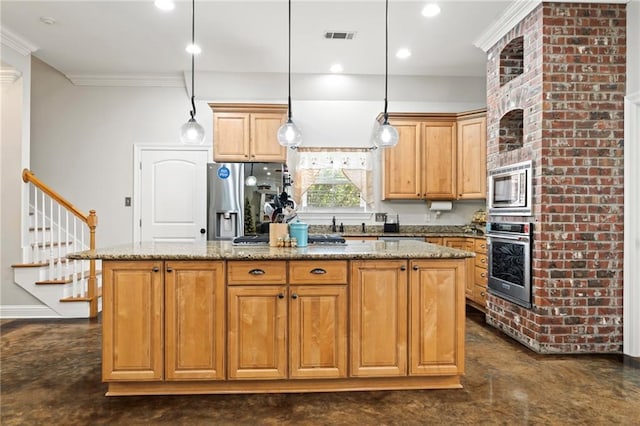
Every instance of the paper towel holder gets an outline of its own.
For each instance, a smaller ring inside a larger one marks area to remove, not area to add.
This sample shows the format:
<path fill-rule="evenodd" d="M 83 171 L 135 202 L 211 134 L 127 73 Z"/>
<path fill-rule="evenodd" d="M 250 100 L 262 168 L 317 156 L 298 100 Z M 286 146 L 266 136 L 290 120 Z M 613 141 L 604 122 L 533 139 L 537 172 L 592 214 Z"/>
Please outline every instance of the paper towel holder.
<path fill-rule="evenodd" d="M 436 218 L 437 218 L 441 215 L 442 211 L 450 211 L 452 208 L 452 202 L 450 201 L 431 201 L 430 204 L 430 210 L 435 212 Z"/>

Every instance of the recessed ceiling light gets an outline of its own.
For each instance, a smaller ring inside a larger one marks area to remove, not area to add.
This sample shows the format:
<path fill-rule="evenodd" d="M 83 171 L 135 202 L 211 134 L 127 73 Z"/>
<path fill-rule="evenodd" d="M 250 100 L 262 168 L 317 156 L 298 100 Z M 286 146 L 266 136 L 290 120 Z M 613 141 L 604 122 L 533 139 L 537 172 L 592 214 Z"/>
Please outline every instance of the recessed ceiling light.
<path fill-rule="evenodd" d="M 188 53 L 196 55 L 200 53 L 201 53 L 201 48 L 196 44 L 189 44 L 185 49 Z"/>
<path fill-rule="evenodd" d="M 430 3 L 425 5 L 425 6 L 422 10 L 422 15 L 426 17 L 433 17 L 439 14 L 441 10 L 439 6 L 434 3 Z"/>
<path fill-rule="evenodd" d="M 341 64 L 337 63 L 335 64 L 334 64 L 330 67 L 330 71 L 333 73 L 339 73 L 343 72 L 343 68 Z"/>
<path fill-rule="evenodd" d="M 165 11 L 169 11 L 174 9 L 175 8 L 175 4 L 173 0 L 154 0 L 154 4 L 157 8 L 162 10 Z"/>
<path fill-rule="evenodd" d="M 405 59 L 411 56 L 411 51 L 407 48 L 402 48 L 398 50 L 396 54 L 396 57 L 401 59 Z"/>

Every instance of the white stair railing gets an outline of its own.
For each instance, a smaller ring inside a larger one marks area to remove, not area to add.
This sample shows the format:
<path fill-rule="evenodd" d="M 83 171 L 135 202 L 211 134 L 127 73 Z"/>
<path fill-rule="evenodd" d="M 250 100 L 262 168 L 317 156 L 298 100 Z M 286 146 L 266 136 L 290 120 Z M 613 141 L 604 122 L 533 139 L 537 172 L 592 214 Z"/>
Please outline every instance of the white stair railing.
<path fill-rule="evenodd" d="M 85 297 L 89 299 L 90 305 L 90 318 L 98 315 L 98 293 L 95 260 L 70 260 L 65 257 L 70 252 L 95 249 L 95 231 L 97 224 L 97 217 L 94 210 L 90 210 L 87 216 L 41 181 L 29 169 L 24 169 L 22 175 L 23 181 L 29 185 L 29 204 L 32 221 L 29 226 L 33 229 L 30 254 L 30 263 L 47 265 L 47 276 L 45 281 L 72 281 L 70 297 Z M 84 280 L 84 273 L 89 270 L 88 278 Z M 90 230 L 87 236 L 86 229 Z"/>

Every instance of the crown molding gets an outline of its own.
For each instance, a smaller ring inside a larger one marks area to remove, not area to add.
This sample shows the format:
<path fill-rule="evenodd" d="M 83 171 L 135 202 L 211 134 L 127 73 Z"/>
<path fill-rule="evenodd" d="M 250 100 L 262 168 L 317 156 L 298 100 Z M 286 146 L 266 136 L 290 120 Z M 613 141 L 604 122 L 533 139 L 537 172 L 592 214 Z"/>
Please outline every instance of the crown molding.
<path fill-rule="evenodd" d="M 543 1 L 539 0 L 529 1 L 516 1 L 506 9 L 504 13 L 485 30 L 472 44 L 486 52 L 494 46 L 497 42 L 536 8 Z"/>
<path fill-rule="evenodd" d="M 517 0 L 495 21 L 472 43 L 479 48 L 486 52 L 491 48 L 516 25 L 520 22 L 539 5 L 544 2 L 541 0 Z M 608 0 L 604 1 L 600 0 L 551 0 L 543 3 L 613 3 L 622 4 L 627 3 L 632 0 Z"/>
<path fill-rule="evenodd" d="M 146 75 L 142 74 L 64 74 L 75 86 L 96 86 L 119 87 L 178 87 L 183 88 L 185 84 L 182 74 L 150 74 Z"/>
<path fill-rule="evenodd" d="M 22 73 L 14 68 L 0 68 L 0 85 L 11 85 L 21 77 Z"/>
<path fill-rule="evenodd" d="M 13 49 L 24 56 L 26 56 L 38 50 L 39 49 L 36 45 L 32 43 L 8 29 L 4 25 L 0 29 L 0 34 L 1 44 Z"/>

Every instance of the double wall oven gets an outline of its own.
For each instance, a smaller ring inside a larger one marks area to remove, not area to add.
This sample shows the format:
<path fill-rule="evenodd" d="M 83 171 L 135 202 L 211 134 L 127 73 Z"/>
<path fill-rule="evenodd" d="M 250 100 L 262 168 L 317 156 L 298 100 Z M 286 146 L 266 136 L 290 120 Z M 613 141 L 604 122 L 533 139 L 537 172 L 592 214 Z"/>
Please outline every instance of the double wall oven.
<path fill-rule="evenodd" d="M 510 223 L 487 223 L 488 277 L 488 290 L 492 294 L 527 308 L 531 308 L 532 304 L 531 277 L 531 256 L 533 223 Z"/>

